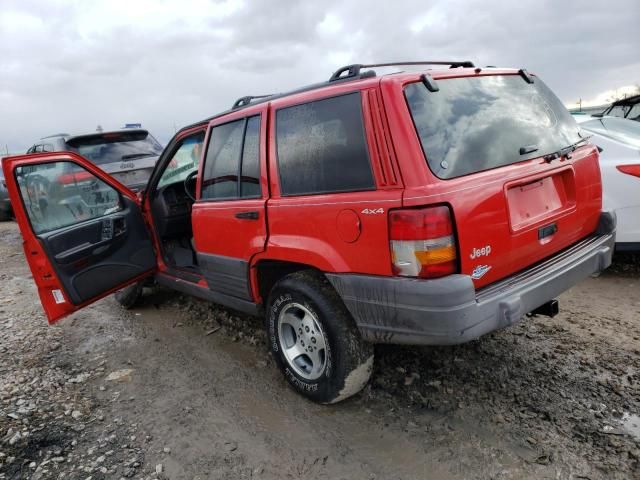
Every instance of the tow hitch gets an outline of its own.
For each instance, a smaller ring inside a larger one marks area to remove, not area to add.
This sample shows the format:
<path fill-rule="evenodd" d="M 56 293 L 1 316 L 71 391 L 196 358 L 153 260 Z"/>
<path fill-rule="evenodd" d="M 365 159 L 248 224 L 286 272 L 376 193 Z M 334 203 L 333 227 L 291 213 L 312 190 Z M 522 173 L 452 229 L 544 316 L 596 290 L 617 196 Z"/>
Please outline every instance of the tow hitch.
<path fill-rule="evenodd" d="M 558 301 L 554 299 L 540 306 L 531 312 L 530 311 L 530 315 L 540 315 L 547 316 L 552 318 L 559 313 L 559 305 Z"/>

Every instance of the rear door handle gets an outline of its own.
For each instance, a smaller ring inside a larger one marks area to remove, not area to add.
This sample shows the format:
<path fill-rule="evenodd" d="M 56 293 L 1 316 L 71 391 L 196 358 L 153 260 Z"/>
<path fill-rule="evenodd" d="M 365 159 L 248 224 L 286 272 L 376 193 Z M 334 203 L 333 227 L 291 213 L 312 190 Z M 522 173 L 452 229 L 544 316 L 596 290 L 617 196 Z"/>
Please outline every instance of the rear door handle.
<path fill-rule="evenodd" d="M 259 218 L 259 212 L 257 211 L 249 211 L 245 212 L 240 212 L 235 214 L 235 217 L 239 219 L 250 220 L 258 220 Z"/>

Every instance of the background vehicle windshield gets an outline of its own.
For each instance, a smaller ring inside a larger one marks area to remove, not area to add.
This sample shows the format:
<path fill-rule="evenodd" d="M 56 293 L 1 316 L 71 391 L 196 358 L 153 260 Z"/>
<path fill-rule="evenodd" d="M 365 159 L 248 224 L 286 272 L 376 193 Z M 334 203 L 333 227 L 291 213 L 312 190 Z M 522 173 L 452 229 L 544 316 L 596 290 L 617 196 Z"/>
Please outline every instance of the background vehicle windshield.
<path fill-rule="evenodd" d="M 601 118 L 584 122 L 580 126 L 589 132 L 597 133 L 611 138 L 634 147 L 640 148 L 640 123 L 635 121 L 619 118 Z"/>
<path fill-rule="evenodd" d="M 151 156 L 159 156 L 162 151 L 162 147 L 152 135 L 145 131 L 140 132 L 123 132 L 106 133 L 99 135 L 73 138 L 68 142 L 71 147 L 81 155 L 97 165 L 105 164 L 115 162 L 132 161 L 136 159 Z"/>
<path fill-rule="evenodd" d="M 470 77 L 437 80 L 439 91 L 431 92 L 421 83 L 410 84 L 405 89 L 405 95 L 429 166 L 435 175 L 444 180 L 518 162 L 555 152 L 580 140 L 579 129 L 575 121 L 559 100 L 537 76 L 531 85 L 518 75 L 502 75 L 498 76 Z M 522 147 L 533 151 L 523 154 L 519 154 Z"/>

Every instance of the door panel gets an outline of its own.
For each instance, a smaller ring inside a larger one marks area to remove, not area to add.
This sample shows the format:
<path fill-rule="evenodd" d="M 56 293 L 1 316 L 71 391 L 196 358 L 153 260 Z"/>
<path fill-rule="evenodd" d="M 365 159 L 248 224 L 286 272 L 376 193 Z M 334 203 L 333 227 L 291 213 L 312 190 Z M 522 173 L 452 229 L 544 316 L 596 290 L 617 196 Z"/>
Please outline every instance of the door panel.
<path fill-rule="evenodd" d="M 211 122 L 206 142 L 205 159 L 199 173 L 197 199 L 192 208 L 192 227 L 199 268 L 206 280 L 210 290 L 234 298 L 253 301 L 249 280 L 249 265 L 253 256 L 264 250 L 267 237 L 266 214 L 265 206 L 268 195 L 266 164 L 266 117 L 267 105 L 259 105 Z"/>
<path fill-rule="evenodd" d="M 228 295 L 249 300 L 251 299 L 248 270 L 249 262 L 252 256 L 264 250 L 267 234 L 265 216 L 265 201 L 261 199 L 247 199 L 212 203 L 196 202 L 192 209 L 192 218 L 195 246 L 199 267 L 208 284 L 210 289 Z"/>
<path fill-rule="evenodd" d="M 126 285 L 155 271 L 156 258 L 151 239 L 135 196 L 132 192 L 80 156 L 70 153 L 57 153 L 5 159 L 3 164 L 10 196 L 24 241 L 25 253 L 39 291 L 41 302 L 51 323 Z"/>
<path fill-rule="evenodd" d="M 155 255 L 151 247 L 150 240 L 139 210 L 132 200 L 123 200 L 124 208 L 119 212 L 82 224 L 40 235 L 38 237 L 65 291 L 74 305 L 78 305 L 88 301 L 113 286 L 145 273 L 155 267 Z"/>

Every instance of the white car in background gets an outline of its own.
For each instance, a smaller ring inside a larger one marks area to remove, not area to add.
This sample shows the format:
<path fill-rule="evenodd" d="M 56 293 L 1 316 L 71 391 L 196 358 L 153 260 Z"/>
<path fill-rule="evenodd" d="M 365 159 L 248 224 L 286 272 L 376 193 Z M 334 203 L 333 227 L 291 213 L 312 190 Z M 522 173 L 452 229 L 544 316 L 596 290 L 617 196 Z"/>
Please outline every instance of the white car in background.
<path fill-rule="evenodd" d="M 640 252 L 640 122 L 612 116 L 595 117 L 576 114 L 574 117 L 586 134 L 592 135 L 591 142 L 600 148 L 600 164 L 602 177 L 603 197 L 603 209 L 615 210 L 617 217 L 616 250 Z"/>

